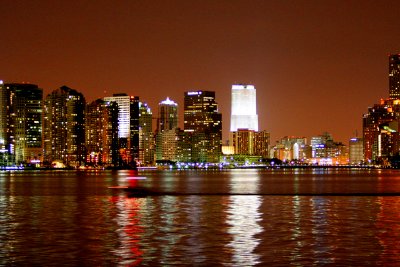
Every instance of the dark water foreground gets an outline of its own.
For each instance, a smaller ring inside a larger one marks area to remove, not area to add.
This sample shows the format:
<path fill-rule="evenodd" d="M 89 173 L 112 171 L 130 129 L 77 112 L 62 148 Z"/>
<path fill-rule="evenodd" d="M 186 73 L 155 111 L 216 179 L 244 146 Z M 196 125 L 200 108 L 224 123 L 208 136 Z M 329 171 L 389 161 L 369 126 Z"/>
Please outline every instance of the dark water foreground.
<path fill-rule="evenodd" d="M 201 266 L 291 266 L 321 266 L 325 265 L 368 266 L 400 266 L 400 170 L 320 170 L 271 170 L 183 171 L 141 172 L 137 174 L 128 171 L 110 172 L 76 172 L 72 171 L 54 172 L 0 172 L 0 266 L 116 266 L 158 266 L 162 265 Z M 139 186 L 152 193 L 139 198 L 129 196 L 121 189 L 109 189 L 113 186 L 124 186 L 129 184 Z M 147 177 L 141 180 L 125 180 L 133 176 Z"/>

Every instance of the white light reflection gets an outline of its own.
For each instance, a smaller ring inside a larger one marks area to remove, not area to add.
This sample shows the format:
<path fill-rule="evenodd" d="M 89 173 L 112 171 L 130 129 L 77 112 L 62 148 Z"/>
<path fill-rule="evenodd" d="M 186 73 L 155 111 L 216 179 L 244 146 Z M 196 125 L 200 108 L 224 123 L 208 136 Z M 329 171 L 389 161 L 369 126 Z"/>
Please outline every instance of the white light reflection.
<path fill-rule="evenodd" d="M 232 241 L 226 246 L 233 250 L 232 257 L 232 266 L 252 266 L 260 263 L 260 256 L 254 251 L 261 241 L 256 235 L 264 231 L 258 222 L 262 219 L 262 215 L 259 211 L 262 201 L 260 196 L 230 196 L 230 200 L 227 219 L 227 224 L 230 225 L 228 232 L 232 237 Z"/>

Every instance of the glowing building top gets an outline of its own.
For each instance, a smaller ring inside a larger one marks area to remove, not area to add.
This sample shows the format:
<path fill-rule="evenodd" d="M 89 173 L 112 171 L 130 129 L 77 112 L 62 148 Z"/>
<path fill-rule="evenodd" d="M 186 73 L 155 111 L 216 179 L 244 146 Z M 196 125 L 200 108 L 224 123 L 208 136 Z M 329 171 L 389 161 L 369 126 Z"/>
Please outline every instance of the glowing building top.
<path fill-rule="evenodd" d="M 258 131 L 258 117 L 256 107 L 256 90 L 254 85 L 247 85 L 237 84 L 232 86 L 231 111 L 231 124 L 230 131 L 233 132 L 237 131 L 239 129 L 246 129 L 251 130 Z"/>
<path fill-rule="evenodd" d="M 157 132 L 162 132 L 166 130 L 172 130 L 178 127 L 178 107 L 177 103 L 171 100 L 167 97 L 167 99 L 159 103 L 159 108 L 158 125 Z"/>

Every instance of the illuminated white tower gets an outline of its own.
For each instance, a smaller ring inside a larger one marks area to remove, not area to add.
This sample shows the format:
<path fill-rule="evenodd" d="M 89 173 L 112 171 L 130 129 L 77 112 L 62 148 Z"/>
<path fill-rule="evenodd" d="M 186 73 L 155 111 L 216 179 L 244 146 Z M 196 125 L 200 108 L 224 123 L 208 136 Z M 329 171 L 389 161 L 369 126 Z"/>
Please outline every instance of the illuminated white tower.
<path fill-rule="evenodd" d="M 258 131 L 258 117 L 256 107 L 256 90 L 254 85 L 243 85 L 239 84 L 237 85 L 232 85 L 231 111 L 231 124 L 230 131 L 235 132 L 239 129 L 246 129 L 251 130 Z"/>
<path fill-rule="evenodd" d="M 119 109 L 118 118 L 119 125 L 118 136 L 120 138 L 128 138 L 129 136 L 130 122 L 130 98 L 131 97 L 126 94 L 122 93 L 123 94 L 115 94 L 111 97 L 104 97 L 104 101 L 107 102 L 116 102 L 118 105 L 118 111 Z"/>

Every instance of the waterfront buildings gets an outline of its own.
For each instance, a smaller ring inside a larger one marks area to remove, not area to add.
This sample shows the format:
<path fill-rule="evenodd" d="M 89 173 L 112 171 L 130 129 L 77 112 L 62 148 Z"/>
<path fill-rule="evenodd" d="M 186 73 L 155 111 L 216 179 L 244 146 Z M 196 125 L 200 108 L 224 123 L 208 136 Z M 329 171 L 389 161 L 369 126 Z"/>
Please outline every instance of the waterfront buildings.
<path fill-rule="evenodd" d="M 232 85 L 231 104 L 231 124 L 230 131 L 233 132 L 237 131 L 239 129 L 245 129 L 252 130 L 258 132 L 258 118 L 256 106 L 256 88 L 252 85 L 234 84 L 236 85 Z"/>
<path fill-rule="evenodd" d="M 66 86 L 63 86 L 49 93 L 44 100 L 43 113 L 43 126 L 44 160 L 49 163 L 51 163 L 56 160 L 62 161 L 65 165 L 74 166 L 79 166 L 85 162 L 86 153 L 85 152 L 85 138 L 84 123 L 85 99 L 83 95 L 77 91 Z"/>
<path fill-rule="evenodd" d="M 311 137 L 311 142 L 312 154 L 311 163 L 314 164 L 325 165 L 329 165 L 348 164 L 348 149 L 343 143 L 334 141 L 330 133 L 324 132 L 323 134 L 316 136 Z"/>
<path fill-rule="evenodd" d="M 309 147 L 307 144 L 307 139 L 304 137 L 289 136 L 285 136 L 279 140 L 275 146 L 271 150 L 271 154 L 272 152 L 271 158 L 277 158 L 281 160 L 286 162 L 294 160 L 303 161 L 311 157 L 311 153 L 308 153 Z"/>
<path fill-rule="evenodd" d="M 42 157 L 42 101 L 43 95 L 42 90 L 36 84 L 22 83 L 6 83 L 0 82 L 0 142 L 1 162 L 5 161 L 9 164 L 34 163 L 39 163 Z"/>
<path fill-rule="evenodd" d="M 192 148 L 191 161 L 196 162 L 212 162 L 214 163 L 219 162 L 219 158 L 221 154 L 222 138 L 222 115 L 218 110 L 218 106 L 215 97 L 215 92 L 211 91 L 189 91 L 184 93 L 184 130 L 192 134 Z"/>

